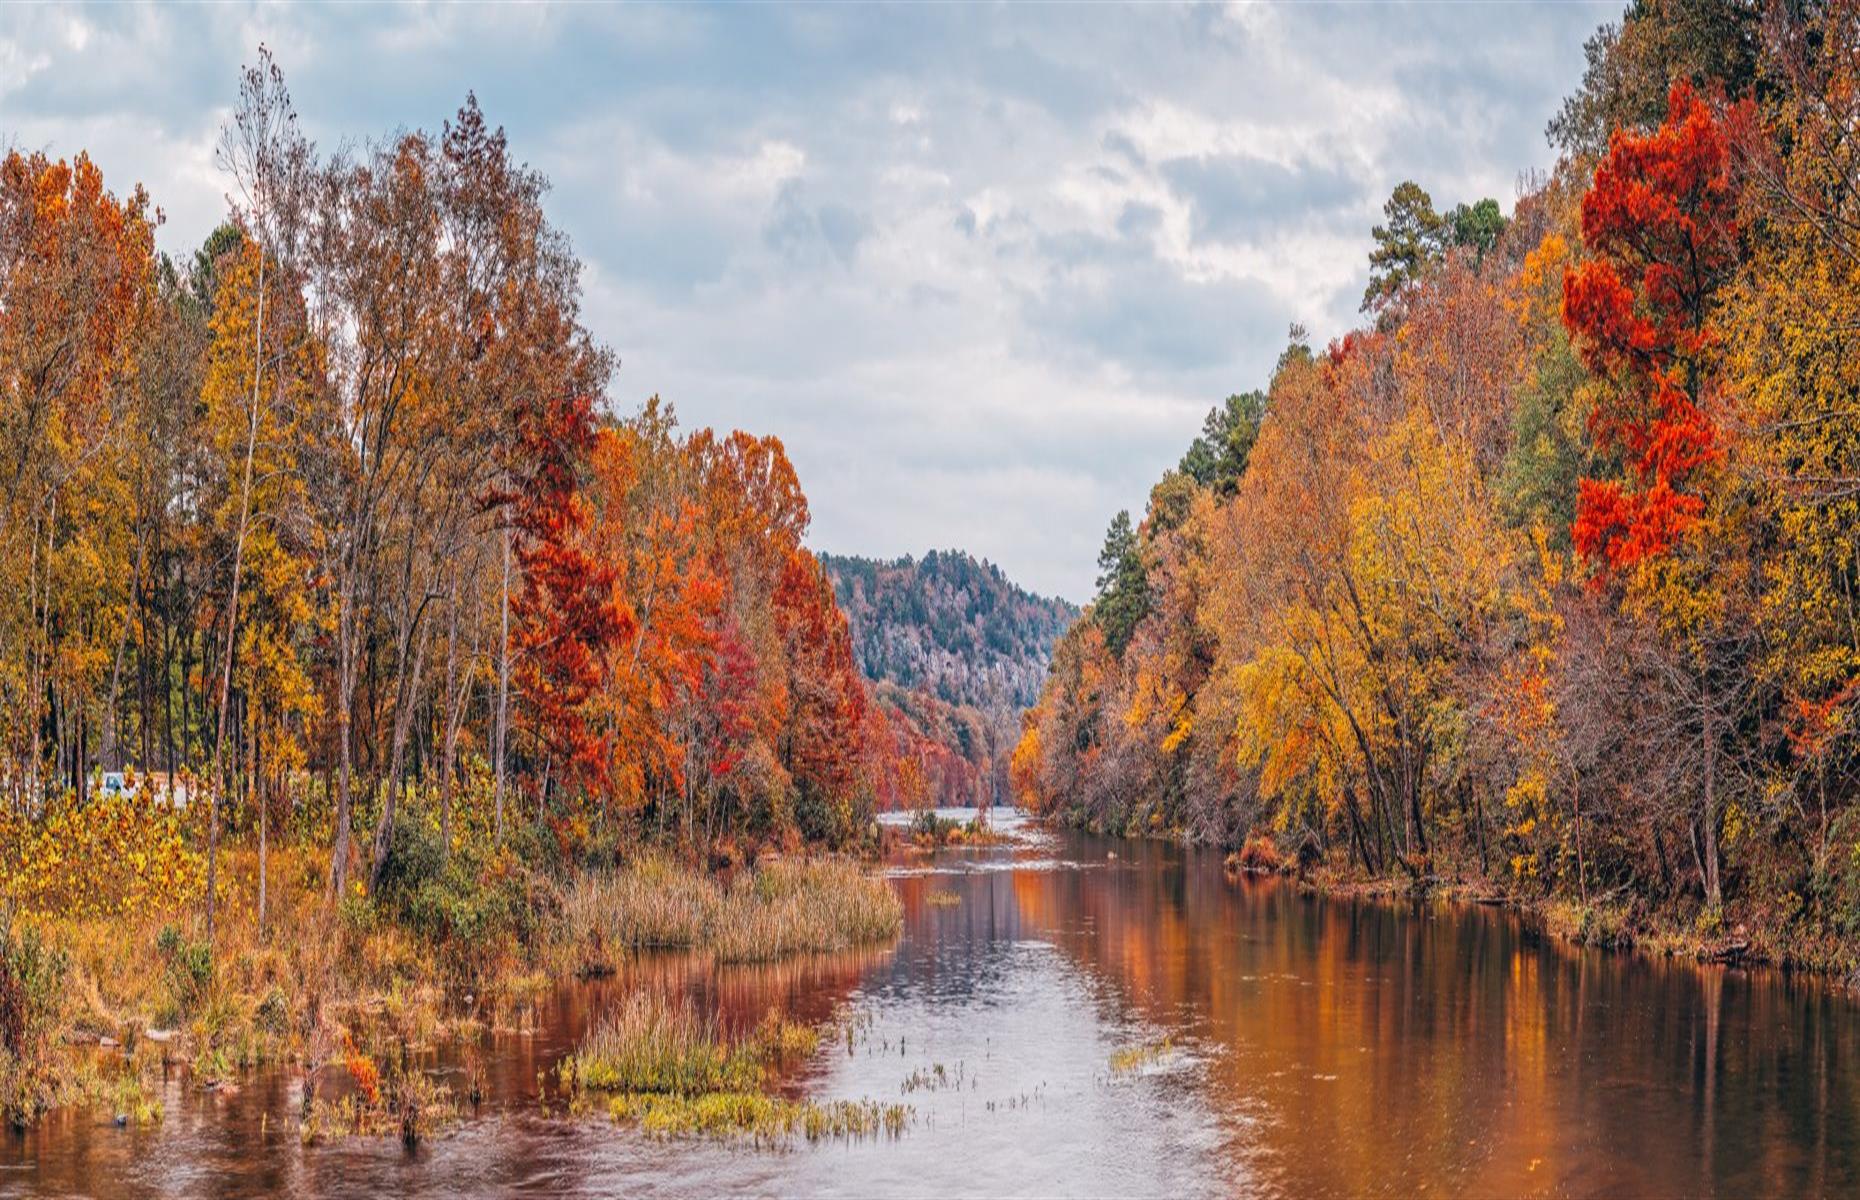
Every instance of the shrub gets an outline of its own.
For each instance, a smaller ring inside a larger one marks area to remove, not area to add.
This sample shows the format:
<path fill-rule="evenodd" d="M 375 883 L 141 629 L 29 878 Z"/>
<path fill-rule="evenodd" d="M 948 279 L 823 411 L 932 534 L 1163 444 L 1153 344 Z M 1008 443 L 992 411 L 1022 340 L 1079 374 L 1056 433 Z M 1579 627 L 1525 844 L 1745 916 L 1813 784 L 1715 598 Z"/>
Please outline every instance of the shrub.
<path fill-rule="evenodd" d="M 81 916 L 132 916 L 169 910 L 199 894 L 204 885 L 204 859 L 187 844 L 185 815 L 150 797 L 98 796 L 81 803 L 68 793 L 50 802 L 41 817 L 0 813 L 0 901 L 10 900 L 27 911 Z"/>
<path fill-rule="evenodd" d="M 58 1079 L 53 1060 L 55 1034 L 60 1024 L 68 973 L 68 960 L 63 951 L 46 943 L 36 929 L 14 930 L 9 919 L 0 916 L 0 1117 L 23 1127 L 57 1101 Z"/>
<path fill-rule="evenodd" d="M 191 942 L 174 925 L 164 925 L 156 937 L 156 948 L 163 961 L 163 977 L 168 996 L 168 1003 L 156 1017 L 162 1024 L 172 1026 L 199 1011 L 207 997 L 213 978 L 212 946 L 205 942 Z"/>
<path fill-rule="evenodd" d="M 492 964 L 515 944 L 528 944 L 549 907 L 546 892 L 508 849 L 466 849 L 446 854 L 437 830 L 417 809 L 410 809 L 397 824 L 376 897 L 377 905 L 408 933 L 431 948 L 446 971 L 459 980 L 475 983 L 486 976 Z"/>
<path fill-rule="evenodd" d="M 1252 834 L 1246 841 L 1240 850 L 1228 858 L 1228 864 L 1240 870 L 1259 874 L 1277 873 L 1283 869 L 1284 861 L 1276 845 L 1270 837 L 1262 834 Z"/>

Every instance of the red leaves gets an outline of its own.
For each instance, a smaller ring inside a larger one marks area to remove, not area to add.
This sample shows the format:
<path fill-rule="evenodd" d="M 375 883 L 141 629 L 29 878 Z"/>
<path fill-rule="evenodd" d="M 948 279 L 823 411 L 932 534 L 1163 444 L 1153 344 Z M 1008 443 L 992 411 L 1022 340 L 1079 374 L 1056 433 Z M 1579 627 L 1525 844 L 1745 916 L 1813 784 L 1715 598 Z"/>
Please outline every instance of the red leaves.
<path fill-rule="evenodd" d="M 1699 519 L 1705 504 L 1691 487 L 1698 472 L 1721 456 L 1718 430 L 1701 403 L 1718 337 L 1708 311 L 1712 298 L 1736 264 L 1737 238 L 1727 139 L 1720 121 L 1683 80 L 1670 92 L 1668 120 L 1656 131 L 1642 135 L 1618 130 L 1582 204 L 1582 233 L 1593 257 L 1565 274 L 1563 317 L 1587 366 L 1614 384 L 1598 403 L 1590 423 L 1599 445 L 1625 450 L 1633 482 L 1583 480 L 1572 535 L 1580 554 L 1619 569 L 1665 551 Z"/>
<path fill-rule="evenodd" d="M 845 796 L 853 789 L 861 765 L 858 755 L 866 712 L 866 690 L 853 658 L 851 639 L 844 613 L 839 610 L 829 578 L 811 553 L 799 547 L 788 556 L 775 596 L 775 612 L 790 672 L 790 710 L 785 759 L 796 782 L 834 796 Z"/>
<path fill-rule="evenodd" d="M 614 565 L 589 554 L 583 535 L 590 522 L 587 500 L 580 490 L 577 471 L 596 443 L 591 404 L 585 396 L 541 396 L 516 412 L 514 461 L 528 465 L 528 473 L 511 488 L 511 520 L 520 535 L 516 556 L 522 568 L 522 586 L 513 606 L 517 620 L 518 680 L 536 714 L 536 730 L 554 752 L 563 756 L 565 775 L 582 778 L 598 773 L 607 755 L 602 740 L 586 721 L 586 704 L 601 682 L 601 655 L 606 647 L 634 636 L 633 618 L 615 602 Z"/>

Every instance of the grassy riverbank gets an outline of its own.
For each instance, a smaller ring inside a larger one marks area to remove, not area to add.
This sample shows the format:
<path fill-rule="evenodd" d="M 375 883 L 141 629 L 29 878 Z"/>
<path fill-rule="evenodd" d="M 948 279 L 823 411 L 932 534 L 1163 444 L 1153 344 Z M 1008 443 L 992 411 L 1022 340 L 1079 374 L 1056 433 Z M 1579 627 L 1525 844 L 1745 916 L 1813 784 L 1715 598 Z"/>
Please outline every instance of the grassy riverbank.
<path fill-rule="evenodd" d="M 160 1115 L 147 1099 L 163 1067 L 184 1066 L 199 1086 L 219 1086 L 260 1065 L 294 1064 L 306 1081 L 306 1136 L 397 1132 L 417 1138 L 464 1099 L 428 1089 L 406 1064 L 421 1051 L 450 1042 L 471 1046 L 486 1030 L 525 1028 L 539 999 L 559 978 L 610 972 L 624 956 L 647 948 L 682 947 L 722 962 L 768 961 L 796 954 L 887 943 L 899 933 L 902 912 L 889 886 L 852 860 L 791 857 L 713 877 L 668 852 L 643 852 L 617 866 L 532 867 L 542 857 L 483 839 L 462 840 L 446 853 L 430 824 L 411 820 L 375 893 L 359 887 L 333 904 L 326 893 L 325 856 L 312 844 L 273 848 L 267 855 L 265 913 L 257 911 L 259 857 L 249 844 L 222 848 L 217 926 L 210 942 L 193 896 L 38 912 L 16 904 L 0 935 L 0 1119 L 24 1126 L 55 1105 L 103 1102 L 138 1120 Z M 329 1080 L 340 1094 L 325 1103 L 317 1092 Z"/>

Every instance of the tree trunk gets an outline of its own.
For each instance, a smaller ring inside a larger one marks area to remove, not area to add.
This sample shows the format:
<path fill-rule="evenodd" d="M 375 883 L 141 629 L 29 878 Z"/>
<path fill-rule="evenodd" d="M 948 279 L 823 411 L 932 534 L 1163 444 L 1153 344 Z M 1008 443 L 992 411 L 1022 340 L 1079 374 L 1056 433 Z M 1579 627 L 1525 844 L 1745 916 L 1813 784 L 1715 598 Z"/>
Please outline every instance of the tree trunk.
<path fill-rule="evenodd" d="M 206 939 L 211 943 L 214 933 L 216 868 L 220 801 L 225 787 L 224 747 L 231 673 L 235 647 L 244 550 L 247 537 L 262 378 L 265 299 L 265 257 L 261 247 L 257 286 L 257 311 L 255 327 L 254 372 L 242 476 L 239 511 L 220 677 L 212 788 L 210 797 L 207 885 Z"/>
<path fill-rule="evenodd" d="M 414 620 L 415 628 L 409 635 L 414 641 L 412 663 L 402 669 L 397 699 L 388 776 L 388 787 L 375 833 L 370 883 L 371 889 L 378 887 L 390 853 L 398 799 L 402 784 L 403 762 L 424 663 L 426 640 L 419 628 L 418 616 Z"/>
<path fill-rule="evenodd" d="M 352 776 L 351 729 L 357 662 L 354 563 L 345 565 L 345 577 L 339 597 L 336 724 L 337 794 L 330 876 L 330 895 L 332 900 L 338 900 L 347 884 L 352 812 Z M 352 557 L 355 551 L 352 546 L 348 553 Z"/>
<path fill-rule="evenodd" d="M 498 693 L 494 735 L 494 827 L 496 839 L 501 842 L 504 824 L 504 802 L 506 783 L 506 762 L 508 707 L 510 639 L 509 628 L 509 601 L 511 570 L 511 537 L 507 511 L 501 524 L 502 544 L 502 573 L 500 593 L 500 639 Z"/>
<path fill-rule="evenodd" d="M 1722 899 L 1720 872 L 1719 823 L 1715 773 L 1716 743 L 1714 722 L 1708 695 L 1703 717 L 1704 787 L 1702 823 L 1702 869 L 1704 877 L 1706 906 L 1715 911 L 1721 907 Z"/>
<path fill-rule="evenodd" d="M 126 605 L 124 619 L 113 661 L 109 689 L 105 699 L 105 710 L 99 755 L 100 762 L 107 763 L 114 769 L 121 770 L 122 764 L 118 741 L 118 725 L 117 712 L 123 668 L 129 641 L 133 605 Z M 138 538 L 136 560 L 132 570 L 130 585 L 133 594 L 143 569 L 146 536 Z"/>
<path fill-rule="evenodd" d="M 1583 849 L 1581 793 L 1580 780 L 1573 780 L 1575 848 L 1579 883 L 1579 895 L 1583 903 L 1587 904 L 1586 873 Z"/>

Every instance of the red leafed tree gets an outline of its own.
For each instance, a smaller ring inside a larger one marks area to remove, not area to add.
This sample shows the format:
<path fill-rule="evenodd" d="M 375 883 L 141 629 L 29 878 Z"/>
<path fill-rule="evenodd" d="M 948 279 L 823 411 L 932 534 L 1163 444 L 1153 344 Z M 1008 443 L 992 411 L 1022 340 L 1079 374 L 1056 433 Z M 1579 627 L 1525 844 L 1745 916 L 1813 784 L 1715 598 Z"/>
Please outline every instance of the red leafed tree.
<path fill-rule="evenodd" d="M 1610 383 L 1591 416 L 1591 430 L 1601 446 L 1621 448 L 1631 472 L 1630 480 L 1582 480 L 1572 535 L 1583 557 L 1617 570 L 1665 551 L 1697 521 L 1705 505 L 1695 486 L 1699 471 L 1721 456 L 1720 434 L 1706 407 L 1718 337 L 1711 320 L 1713 297 L 1735 266 L 1737 238 L 1728 141 L 1723 125 L 1687 82 L 1673 85 L 1666 123 L 1646 135 L 1618 130 L 1582 204 L 1580 223 L 1591 258 L 1565 273 L 1563 315 L 1587 366 Z"/>
<path fill-rule="evenodd" d="M 775 610 L 790 674 L 788 719 L 781 746 L 784 765 L 805 797 L 833 809 L 837 817 L 847 818 L 863 764 L 866 691 L 854 660 L 848 624 L 836 601 L 830 579 L 810 551 L 798 548 L 789 555 L 775 593 Z"/>
<path fill-rule="evenodd" d="M 535 737 L 566 779 L 584 784 L 603 770 L 612 750 L 589 720 L 588 702 L 602 682 L 602 657 L 608 647 L 626 641 L 635 633 L 631 615 L 616 602 L 614 565 L 590 553 L 586 535 L 590 522 L 589 503 L 580 485 L 579 471 L 591 456 L 597 441 L 591 402 L 585 395 L 545 396 L 518 409 L 515 423 L 516 459 L 528 468 L 508 497 L 519 540 L 517 555 L 523 582 L 514 606 L 517 619 L 518 684 L 530 707 Z"/>

